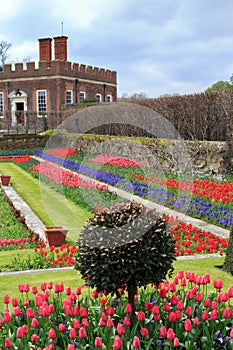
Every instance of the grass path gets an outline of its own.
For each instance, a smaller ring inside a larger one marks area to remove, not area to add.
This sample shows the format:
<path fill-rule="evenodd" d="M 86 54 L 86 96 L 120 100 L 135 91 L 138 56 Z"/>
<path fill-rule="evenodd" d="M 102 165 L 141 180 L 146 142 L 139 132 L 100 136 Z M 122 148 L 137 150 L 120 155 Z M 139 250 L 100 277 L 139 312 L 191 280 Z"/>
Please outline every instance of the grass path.
<path fill-rule="evenodd" d="M 18 193 L 25 201 L 39 218 L 43 221 L 45 225 L 61 225 L 66 227 L 69 229 L 68 234 L 68 238 L 69 238 L 76 242 L 79 233 L 84 224 L 89 218 L 92 215 L 84 209 L 79 207 L 62 195 L 58 193 L 42 182 L 34 178 L 28 173 L 13 163 L 0 163 L 0 173 L 11 176 L 11 184 Z"/>

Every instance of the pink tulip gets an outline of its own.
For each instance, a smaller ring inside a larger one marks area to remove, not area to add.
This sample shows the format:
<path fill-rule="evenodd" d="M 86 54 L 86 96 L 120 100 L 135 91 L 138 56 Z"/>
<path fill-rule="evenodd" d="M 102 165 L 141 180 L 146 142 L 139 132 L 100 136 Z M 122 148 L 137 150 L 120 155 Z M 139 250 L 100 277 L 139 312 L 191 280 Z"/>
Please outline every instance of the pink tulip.
<path fill-rule="evenodd" d="M 102 347 L 102 339 L 100 337 L 96 337 L 95 340 L 95 347 L 100 348 Z"/>
<path fill-rule="evenodd" d="M 140 348 L 141 347 L 140 340 L 138 336 L 135 336 L 133 340 L 133 348 Z"/>

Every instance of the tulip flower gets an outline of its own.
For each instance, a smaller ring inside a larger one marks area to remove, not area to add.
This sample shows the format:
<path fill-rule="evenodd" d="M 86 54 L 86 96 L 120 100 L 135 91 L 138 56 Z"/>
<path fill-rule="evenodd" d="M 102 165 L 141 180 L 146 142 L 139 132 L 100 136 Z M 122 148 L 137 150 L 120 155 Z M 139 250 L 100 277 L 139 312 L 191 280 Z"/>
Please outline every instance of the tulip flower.
<path fill-rule="evenodd" d="M 142 337 L 144 337 L 148 336 L 149 333 L 147 328 L 141 328 L 141 331 L 140 332 Z"/>
<path fill-rule="evenodd" d="M 190 319 L 186 319 L 184 323 L 184 328 L 186 332 L 191 332 L 192 328 L 192 324 Z"/>
<path fill-rule="evenodd" d="M 117 326 L 117 333 L 120 335 L 125 334 L 125 329 L 123 324 L 122 323 L 118 323 Z"/>
<path fill-rule="evenodd" d="M 9 338 L 5 338 L 4 343 L 4 344 L 7 349 L 13 348 L 13 346 L 11 340 Z"/>
<path fill-rule="evenodd" d="M 127 303 L 125 308 L 125 312 L 128 313 L 132 313 L 132 307 L 130 303 Z"/>
<path fill-rule="evenodd" d="M 138 311 L 138 316 L 137 314 L 138 321 L 142 322 L 143 321 L 145 320 L 145 313 L 142 311 Z"/>
<path fill-rule="evenodd" d="M 166 327 L 162 325 L 160 328 L 159 335 L 160 338 L 166 337 L 167 333 L 167 331 Z"/>
<path fill-rule="evenodd" d="M 85 328 L 81 327 L 79 330 L 79 337 L 82 338 L 86 338 L 87 335 L 86 332 Z"/>
<path fill-rule="evenodd" d="M 8 305 L 10 302 L 10 298 L 8 294 L 6 295 L 5 295 L 3 299 L 4 303 L 4 304 Z"/>
<path fill-rule="evenodd" d="M 175 336 L 173 343 L 174 347 L 179 347 L 180 346 L 180 342 L 178 338 L 176 337 Z"/>
<path fill-rule="evenodd" d="M 117 335 L 116 335 L 113 342 L 113 350 L 119 350 L 121 348 L 122 344 L 121 338 Z"/>
<path fill-rule="evenodd" d="M 96 337 L 95 340 L 95 345 L 97 348 L 101 348 L 102 346 L 102 339 L 100 337 Z"/>
<path fill-rule="evenodd" d="M 70 339 L 75 339 L 76 337 L 76 330 L 73 328 L 71 328 L 69 332 L 69 335 Z"/>
<path fill-rule="evenodd" d="M 167 339 L 173 341 L 175 337 L 175 335 L 174 330 L 171 328 L 170 327 L 167 331 Z"/>
<path fill-rule="evenodd" d="M 33 343 L 37 343 L 39 338 L 37 334 L 32 334 L 31 338 L 31 342 Z"/>
<path fill-rule="evenodd" d="M 135 336 L 133 340 L 133 348 L 140 348 L 141 346 L 140 340 L 138 336 Z"/>
<path fill-rule="evenodd" d="M 56 333 L 54 329 L 53 328 L 49 330 L 48 333 L 48 337 L 51 339 L 55 339 L 56 337 Z"/>

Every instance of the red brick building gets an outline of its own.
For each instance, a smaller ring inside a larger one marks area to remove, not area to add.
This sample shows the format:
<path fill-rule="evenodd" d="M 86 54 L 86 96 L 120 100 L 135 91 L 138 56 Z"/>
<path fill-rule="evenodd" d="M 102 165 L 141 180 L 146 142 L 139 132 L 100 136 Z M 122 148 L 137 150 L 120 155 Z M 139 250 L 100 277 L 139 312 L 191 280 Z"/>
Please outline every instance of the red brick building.
<path fill-rule="evenodd" d="M 46 117 L 50 114 L 62 111 L 63 107 L 67 105 L 80 104 L 86 99 L 92 99 L 96 98 L 99 102 L 111 102 L 117 100 L 117 73 L 113 71 L 77 63 L 72 63 L 67 60 L 67 36 L 59 36 L 52 39 L 48 38 L 39 39 L 39 61 L 37 67 L 35 62 L 20 63 L 16 63 L 14 67 L 10 64 L 5 64 L 0 74 L 0 123 L 10 119 L 12 126 L 19 123 L 25 124 L 31 112 L 36 113 L 36 118 Z M 52 59 L 52 52 L 54 52 L 54 59 Z M 54 42 L 54 48 L 51 47 Z"/>

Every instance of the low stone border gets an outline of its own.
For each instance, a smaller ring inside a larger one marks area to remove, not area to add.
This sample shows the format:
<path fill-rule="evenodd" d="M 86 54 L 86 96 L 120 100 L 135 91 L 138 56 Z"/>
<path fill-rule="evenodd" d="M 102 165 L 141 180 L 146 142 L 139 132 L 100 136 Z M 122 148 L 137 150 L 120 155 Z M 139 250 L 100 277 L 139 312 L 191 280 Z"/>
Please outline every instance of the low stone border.
<path fill-rule="evenodd" d="M 31 233 L 36 235 L 42 240 L 46 243 L 46 238 L 43 229 L 44 223 L 36 216 L 32 210 L 28 205 L 17 193 L 13 188 L 11 185 L 5 186 L 1 186 L 8 200 L 12 205 L 14 209 L 18 211 L 20 213 L 20 217 L 24 218 L 24 222 L 27 227 L 31 232 Z"/>

